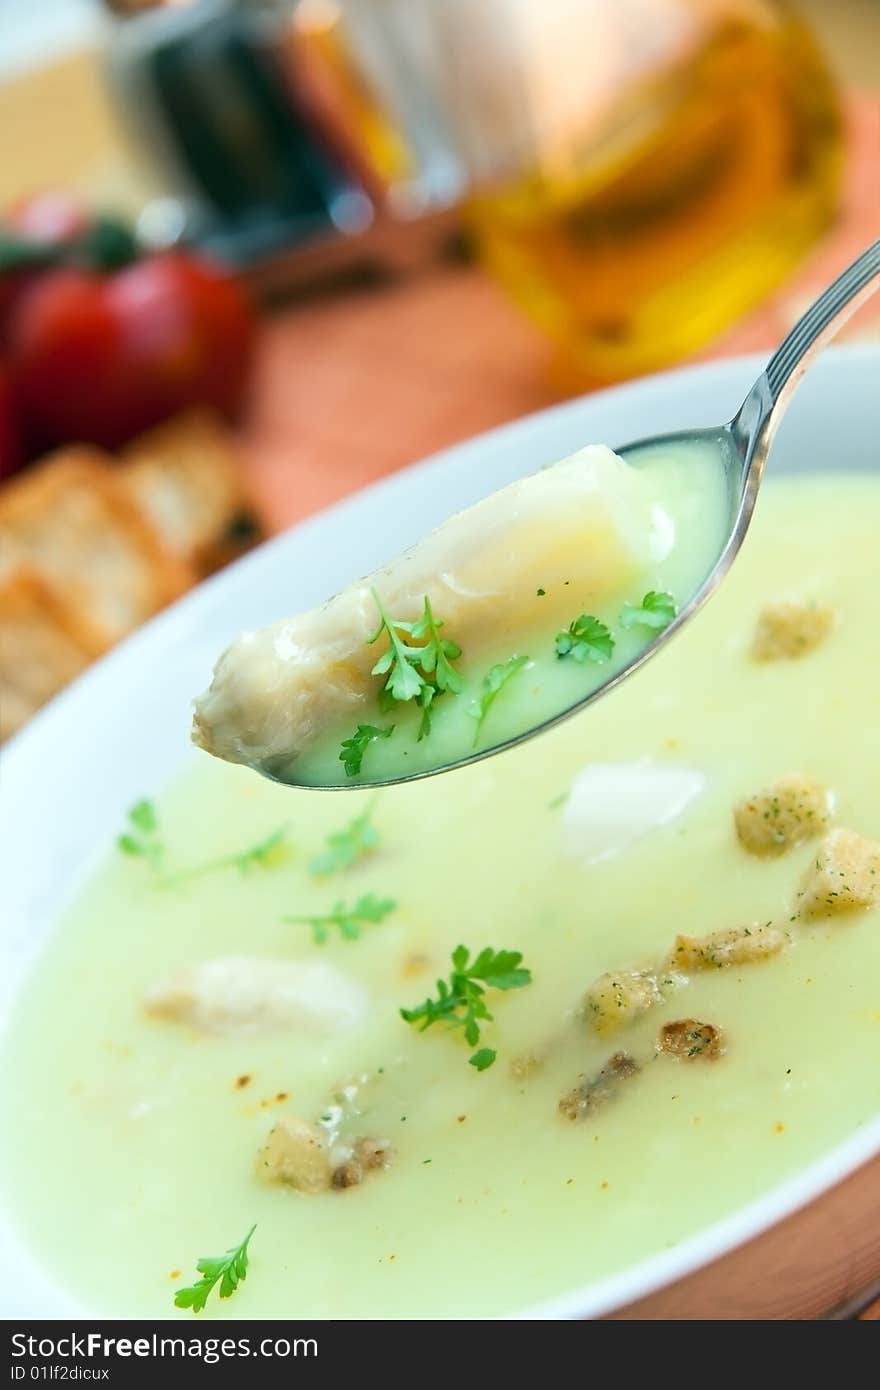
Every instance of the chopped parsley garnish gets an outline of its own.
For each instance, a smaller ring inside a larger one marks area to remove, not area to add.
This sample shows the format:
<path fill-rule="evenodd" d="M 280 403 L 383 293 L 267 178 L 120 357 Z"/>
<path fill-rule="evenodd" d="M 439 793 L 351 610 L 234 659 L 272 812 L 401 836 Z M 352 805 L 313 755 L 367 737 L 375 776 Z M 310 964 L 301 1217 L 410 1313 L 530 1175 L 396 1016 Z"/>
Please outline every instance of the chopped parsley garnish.
<path fill-rule="evenodd" d="M 425 683 L 425 679 L 418 669 L 422 648 L 407 643 L 401 636 L 401 632 L 411 635 L 413 624 L 390 619 L 374 589 L 372 593 L 380 614 L 381 621 L 377 629 L 367 640 L 368 644 L 374 643 L 385 631 L 389 640 L 389 647 L 372 668 L 371 674 L 387 676 L 384 688 L 395 701 L 404 702 L 416 698 Z"/>
<path fill-rule="evenodd" d="M 340 831 L 330 833 L 327 837 L 325 850 L 310 861 L 309 866 L 311 873 L 322 876 L 345 870 L 376 849 L 381 838 L 371 819 L 375 803 L 375 798 L 363 813 L 354 819 Z"/>
<path fill-rule="evenodd" d="M 117 838 L 117 847 L 123 854 L 142 858 L 155 873 L 162 887 L 169 888 L 207 874 L 233 868 L 244 874 L 255 868 L 268 868 L 283 860 L 287 847 L 287 827 L 283 826 L 276 829 L 263 839 L 242 851 L 230 853 L 190 868 L 168 874 L 165 867 L 165 846 L 160 833 L 159 820 L 155 805 L 150 800 L 141 800 L 128 813 L 129 829 Z"/>
<path fill-rule="evenodd" d="M 475 1067 L 478 1071 L 482 1071 L 488 1068 L 495 1062 L 497 1054 L 494 1049 L 486 1048 L 481 1048 L 469 1058 L 469 1065 Z"/>
<path fill-rule="evenodd" d="M 153 802 L 143 799 L 135 804 L 127 813 L 128 829 L 117 838 L 117 847 L 122 853 L 132 857 L 141 857 L 155 873 L 161 872 L 164 859 L 165 847 L 160 837 L 157 813 Z"/>
<path fill-rule="evenodd" d="M 540 586 L 536 591 L 536 596 L 541 597 L 546 595 L 546 590 Z"/>
<path fill-rule="evenodd" d="M 384 711 L 395 704 L 415 700 L 423 710 L 418 735 L 419 741 L 430 733 L 433 703 L 438 695 L 448 692 L 458 695 L 463 687 L 462 678 L 451 663 L 461 656 L 461 648 L 451 640 L 440 636 L 443 620 L 435 617 L 428 596 L 424 597 L 423 615 L 413 623 L 390 618 L 374 588 L 372 593 L 380 614 L 380 625 L 368 639 L 370 645 L 386 632 L 389 642 L 389 647 L 372 668 L 372 674 L 387 677 L 379 698 L 380 708 Z"/>
<path fill-rule="evenodd" d="M 229 1298 L 246 1278 L 249 1263 L 248 1246 L 256 1228 L 254 1224 L 239 1245 L 228 1250 L 221 1256 L 200 1258 L 196 1265 L 197 1272 L 202 1276 L 194 1285 L 177 1290 L 174 1297 L 174 1305 L 181 1308 L 191 1308 L 195 1314 L 203 1310 L 212 1291 L 219 1282 L 219 1298 Z"/>
<path fill-rule="evenodd" d="M 380 923 L 398 906 L 394 899 L 380 899 L 371 894 L 362 895 L 350 908 L 340 901 L 335 904 L 331 912 L 321 915 L 290 915 L 283 918 L 286 923 L 303 923 L 311 926 L 315 943 L 319 945 L 326 944 L 332 928 L 338 928 L 343 939 L 354 940 L 359 939 L 363 925 Z"/>
<path fill-rule="evenodd" d="M 614 650 L 615 642 L 607 626 L 594 616 L 581 613 L 569 626 L 568 631 L 558 634 L 555 640 L 556 653 L 559 658 L 571 656 L 578 662 L 604 663 L 610 659 Z"/>
<path fill-rule="evenodd" d="M 162 887 L 173 887 L 198 877 L 228 869 L 235 869 L 244 876 L 254 869 L 268 869 L 284 861 L 288 850 L 286 825 L 276 829 L 260 841 L 240 852 L 234 852 L 164 877 L 162 881 Z"/>
<path fill-rule="evenodd" d="M 343 763 L 346 775 L 352 778 L 361 772 L 364 754 L 368 746 L 375 740 L 390 738 L 394 731 L 395 724 L 383 727 L 359 724 L 353 735 L 342 742 L 339 758 Z"/>
<path fill-rule="evenodd" d="M 461 649 L 455 642 L 439 636 L 439 631 L 444 625 L 443 621 L 434 617 L 429 598 L 425 595 L 423 616 L 410 628 L 411 635 L 419 641 L 425 641 L 420 649 L 419 665 L 430 678 L 437 692 L 450 691 L 456 695 L 463 689 L 463 680 L 451 663 L 461 657 Z"/>
<path fill-rule="evenodd" d="M 424 1031 L 435 1023 L 444 1022 L 454 1027 L 463 1027 L 465 1041 L 474 1048 L 480 1040 L 481 1023 L 494 1021 L 484 999 L 486 989 L 512 990 L 528 985 L 532 979 L 530 970 L 521 967 L 522 954 L 518 951 L 483 949 L 471 962 L 468 948 L 460 944 L 452 953 L 452 971 L 447 981 L 437 979 L 437 997 L 427 999 L 415 1008 L 399 1010 L 403 1019 Z M 494 1050 L 482 1047 L 471 1056 L 468 1062 L 481 1072 L 493 1064 L 496 1057 Z"/>
<path fill-rule="evenodd" d="M 439 692 L 433 684 L 425 684 L 422 689 L 418 698 L 418 703 L 422 710 L 422 714 L 417 735 L 417 741 L 419 742 L 430 734 L 432 726 L 432 709 L 434 701 Z"/>
<path fill-rule="evenodd" d="M 283 859 L 286 846 L 287 826 L 282 826 L 273 831 L 262 840 L 241 852 L 228 854 L 217 859 L 175 876 L 175 880 L 233 867 L 244 875 L 254 868 L 267 868 Z"/>
<path fill-rule="evenodd" d="M 523 655 L 511 657 L 507 662 L 495 664 L 483 679 L 483 694 L 470 708 L 468 713 L 478 721 L 474 738 L 474 747 L 478 742 L 484 722 L 498 695 L 505 686 L 529 662 L 529 656 Z"/>
<path fill-rule="evenodd" d="M 620 614 L 621 627 L 628 628 L 642 626 L 657 630 L 663 629 L 671 623 L 677 614 L 677 606 L 673 596 L 670 592 L 652 590 L 645 594 L 640 605 L 625 603 Z"/>

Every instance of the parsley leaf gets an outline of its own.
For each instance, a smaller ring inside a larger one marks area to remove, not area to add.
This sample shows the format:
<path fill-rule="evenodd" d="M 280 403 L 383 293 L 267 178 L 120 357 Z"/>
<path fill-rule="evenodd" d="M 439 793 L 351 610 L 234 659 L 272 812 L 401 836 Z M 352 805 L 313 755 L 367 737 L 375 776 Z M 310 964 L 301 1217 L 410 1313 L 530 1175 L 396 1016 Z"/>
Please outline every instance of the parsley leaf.
<path fill-rule="evenodd" d="M 570 655 L 579 662 L 601 663 L 609 660 L 614 650 L 615 642 L 607 626 L 594 616 L 582 614 L 570 624 L 566 632 L 558 634 L 555 640 L 557 656 L 562 658 Z"/>
<path fill-rule="evenodd" d="M 232 866 L 242 873 L 246 873 L 256 867 L 267 867 L 284 856 L 277 853 L 285 844 L 287 826 L 283 826 L 276 829 L 263 839 L 242 852 L 224 856 L 205 866 L 203 872 Z"/>
<path fill-rule="evenodd" d="M 468 713 L 477 720 L 477 725 L 474 740 L 475 747 L 481 734 L 483 724 L 498 695 L 511 678 L 515 676 L 529 662 L 529 657 L 524 655 L 511 657 L 507 662 L 495 664 L 483 679 L 483 692 L 479 700 L 474 702 Z"/>
<path fill-rule="evenodd" d="M 244 876 L 253 869 L 268 869 L 282 862 L 286 858 L 289 848 L 287 842 L 287 826 L 281 826 L 253 845 L 240 852 L 234 852 L 164 877 L 161 886 L 168 888 L 208 874 L 234 868 Z"/>
<path fill-rule="evenodd" d="M 161 872 L 166 848 L 160 838 L 158 816 L 153 802 L 145 799 L 135 804 L 127 813 L 128 829 L 117 838 L 117 847 L 120 852 L 129 856 L 142 858 L 154 872 Z"/>
<path fill-rule="evenodd" d="M 432 726 L 432 715 L 433 703 L 439 692 L 433 684 L 425 684 L 422 689 L 417 702 L 422 710 L 422 714 L 417 735 L 417 742 L 421 741 L 430 734 Z"/>
<path fill-rule="evenodd" d="M 497 1054 L 495 1050 L 488 1048 L 481 1048 L 469 1058 L 469 1065 L 473 1066 L 479 1071 L 485 1070 L 495 1062 Z"/>
<path fill-rule="evenodd" d="M 177 1290 L 174 1297 L 174 1305 L 181 1308 L 191 1308 L 194 1313 L 202 1311 L 206 1305 L 208 1297 L 219 1281 L 219 1298 L 229 1298 L 246 1278 L 249 1263 L 248 1246 L 256 1228 L 254 1224 L 240 1244 L 217 1257 L 201 1257 L 196 1264 L 197 1272 L 203 1276 L 191 1286 Z"/>
<path fill-rule="evenodd" d="M 119 836 L 116 843 L 120 852 L 129 856 L 142 858 L 156 874 L 162 887 L 169 888 L 213 872 L 234 868 L 244 875 L 254 868 L 268 868 L 281 861 L 287 853 L 287 826 L 281 826 L 261 840 L 242 851 L 228 854 L 190 868 L 169 874 L 165 868 L 166 847 L 160 836 L 159 818 L 154 804 L 148 800 L 141 800 L 128 813 L 128 830 Z"/>
<path fill-rule="evenodd" d="M 411 626 L 411 636 L 426 643 L 420 650 L 420 664 L 424 672 L 432 678 L 432 683 L 438 692 L 450 691 L 456 695 L 463 689 L 463 679 L 450 663 L 461 657 L 461 649 L 454 641 L 439 637 L 439 629 L 444 626 L 443 620 L 435 619 L 429 599 L 424 596 L 424 615 Z"/>
<path fill-rule="evenodd" d="M 371 819 L 375 803 L 375 798 L 362 814 L 354 819 L 343 829 L 326 836 L 326 849 L 309 862 L 310 873 L 320 876 L 330 874 L 347 869 L 376 849 L 381 838 Z"/>
<path fill-rule="evenodd" d="M 355 734 L 342 742 L 339 758 L 343 763 L 346 776 L 353 777 L 360 773 L 364 754 L 368 746 L 375 740 L 390 738 L 396 726 L 392 724 L 385 727 L 358 724 Z"/>
<path fill-rule="evenodd" d="M 460 944 L 452 953 L 452 971 L 447 981 L 437 979 L 437 998 L 429 998 L 413 1009 L 401 1008 L 400 1013 L 405 1022 L 417 1025 L 422 1032 L 437 1022 L 445 1022 L 454 1027 L 463 1027 L 466 1042 L 473 1048 L 480 1041 L 480 1023 L 494 1021 L 484 1001 L 485 989 L 492 988 L 504 991 L 523 987 L 532 981 L 531 971 L 521 967 L 522 953 L 485 947 L 471 962 L 468 948 Z M 491 1048 L 481 1048 L 468 1060 L 478 1071 L 486 1070 L 495 1061 L 496 1053 Z"/>
<path fill-rule="evenodd" d="M 379 923 L 396 908 L 397 904 L 393 899 L 380 899 L 371 894 L 361 896 L 350 908 L 340 901 L 335 904 L 331 912 L 323 915 L 286 915 L 282 920 L 288 923 L 303 923 L 311 926 L 315 943 L 321 945 L 329 939 L 330 928 L 337 927 L 343 939 L 354 940 L 360 937 L 362 927 L 367 924 Z"/>
<path fill-rule="evenodd" d="M 367 640 L 368 644 L 375 643 L 384 631 L 388 635 L 389 647 L 373 667 L 371 674 L 388 676 L 384 688 L 395 701 L 404 702 L 416 698 L 427 681 L 418 669 L 423 648 L 406 643 L 400 634 L 412 635 L 413 624 L 391 619 L 385 611 L 377 592 L 373 589 L 372 594 L 380 614 L 381 620 L 377 629 Z"/>
<path fill-rule="evenodd" d="M 670 592 L 652 590 L 645 594 L 640 605 L 625 603 L 620 614 L 621 627 L 628 628 L 643 626 L 657 630 L 661 630 L 670 624 L 677 614 L 677 606 L 673 596 Z"/>
<path fill-rule="evenodd" d="M 384 712 L 398 703 L 415 700 L 423 711 L 418 733 L 419 742 L 431 732 L 432 704 L 437 696 L 447 692 L 458 694 L 463 688 L 463 679 L 451 663 L 461 657 L 461 648 L 452 640 L 439 636 L 444 621 L 435 617 L 428 596 L 424 597 L 424 612 L 415 622 L 398 621 L 389 617 L 374 589 L 373 596 L 379 610 L 381 620 L 378 628 L 368 639 L 368 644 L 377 641 L 383 631 L 388 634 L 389 647 L 372 669 L 372 675 L 385 675 L 387 679 L 379 695 L 379 707 Z M 414 640 L 405 642 L 402 633 Z"/>

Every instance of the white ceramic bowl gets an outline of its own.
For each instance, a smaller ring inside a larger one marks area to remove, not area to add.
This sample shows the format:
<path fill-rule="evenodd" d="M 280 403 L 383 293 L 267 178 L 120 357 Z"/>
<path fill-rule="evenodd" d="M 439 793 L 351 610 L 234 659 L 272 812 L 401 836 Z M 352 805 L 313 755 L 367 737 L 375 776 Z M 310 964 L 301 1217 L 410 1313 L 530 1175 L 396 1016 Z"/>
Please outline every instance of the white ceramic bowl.
<path fill-rule="evenodd" d="M 471 440 L 369 488 L 293 529 L 204 584 L 117 648 L 42 712 L 3 753 L 0 780 L 0 880 L 4 913 L 0 933 L 0 1013 L 50 935 L 62 907 L 77 890 L 118 828 L 125 810 L 147 787 L 159 787 L 189 755 L 190 699 L 206 682 L 216 654 L 238 631 L 311 606 L 413 541 L 454 510 L 590 441 L 618 445 L 645 435 L 728 420 L 763 364 L 752 356 L 664 374 L 560 406 Z M 723 1254 L 787 1216 L 880 1152 L 880 1117 L 830 1153 L 751 1205 L 676 1247 L 598 1283 L 587 1284 L 525 1316 L 596 1316 L 651 1292 Z M 851 346 L 828 353 L 807 378 L 782 426 L 770 465 L 773 471 L 877 468 L 880 433 L 880 348 Z M 84 1315 L 37 1268 L 0 1210 L 0 1315 Z M 75 1192 L 76 1174 L 58 1175 Z"/>

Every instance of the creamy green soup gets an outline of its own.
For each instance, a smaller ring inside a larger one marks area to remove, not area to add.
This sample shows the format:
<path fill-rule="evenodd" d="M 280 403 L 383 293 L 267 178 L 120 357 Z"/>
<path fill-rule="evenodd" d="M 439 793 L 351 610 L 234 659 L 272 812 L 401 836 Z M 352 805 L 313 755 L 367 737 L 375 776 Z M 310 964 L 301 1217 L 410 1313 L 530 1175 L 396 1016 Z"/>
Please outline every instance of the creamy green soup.
<path fill-rule="evenodd" d="M 742 557 L 717 597 L 672 644 L 614 695 L 534 743 L 444 778 L 349 796 L 290 790 L 202 756 L 157 801 L 156 829 L 131 828 L 155 853 L 108 852 L 107 862 L 61 922 L 16 1007 L 3 1043 L 3 1187 L 28 1242 L 56 1279 L 94 1313 L 168 1315 L 176 1290 L 194 1281 L 196 1259 L 233 1247 L 255 1223 L 247 1279 L 228 1302 L 211 1298 L 202 1317 L 377 1317 L 502 1315 L 548 1299 L 676 1243 L 758 1195 L 871 1119 L 880 1105 L 880 910 L 798 917 L 799 887 L 817 860 L 817 838 L 767 856 L 747 851 L 734 829 L 734 806 L 789 773 L 802 772 L 833 793 L 833 825 L 879 837 L 880 691 L 876 591 L 880 482 L 854 476 L 769 483 Z M 231 1032 L 143 1008 L 176 970 L 227 957 L 328 966 L 345 984 L 347 1014 Z M 770 959 L 697 972 L 668 986 L 652 1010 L 606 1036 L 582 1010 L 584 993 L 603 972 L 663 962 L 676 938 L 766 922 L 784 930 L 787 945 Z M 282 1116 L 390 1144 L 391 1165 L 350 1188 L 309 1193 L 260 1177 L 256 1157 Z M 483 1072 L 468 1063 L 475 1047 L 441 1022 L 420 1033 L 399 1015 L 436 993 L 456 946 L 518 950 L 533 982 L 484 996 L 495 1021 L 482 1021 L 479 1045 L 498 1054 Z M 755 659 L 755 628 L 770 599 L 820 605 L 835 616 L 822 641 L 796 658 Z M 622 1050 L 639 1069 L 578 1120 L 560 1113 L 559 1100 Z M 656 1050 L 660 1028 L 685 1017 L 713 1025 L 724 1035 L 724 1056 L 679 1059 Z M 325 841 L 366 811 L 375 834 L 354 865 L 323 872 L 346 853 Z M 365 897 L 395 905 L 346 938 L 337 921 L 314 926 L 285 917 L 338 918 Z M 582 787 L 606 786 L 609 805 L 597 808 Z"/>

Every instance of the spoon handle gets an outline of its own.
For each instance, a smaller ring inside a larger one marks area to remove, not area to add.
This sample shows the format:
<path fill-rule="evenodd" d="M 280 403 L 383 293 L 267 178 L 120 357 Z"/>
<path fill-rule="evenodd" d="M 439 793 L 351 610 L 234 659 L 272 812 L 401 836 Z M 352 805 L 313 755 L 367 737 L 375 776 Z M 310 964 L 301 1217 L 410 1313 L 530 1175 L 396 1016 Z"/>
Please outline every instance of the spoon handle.
<path fill-rule="evenodd" d="M 767 394 L 765 409 L 767 415 L 780 415 L 805 371 L 824 346 L 834 337 L 843 325 L 880 286 L 880 239 L 869 247 L 828 287 L 790 331 L 770 360 L 765 371 Z"/>

